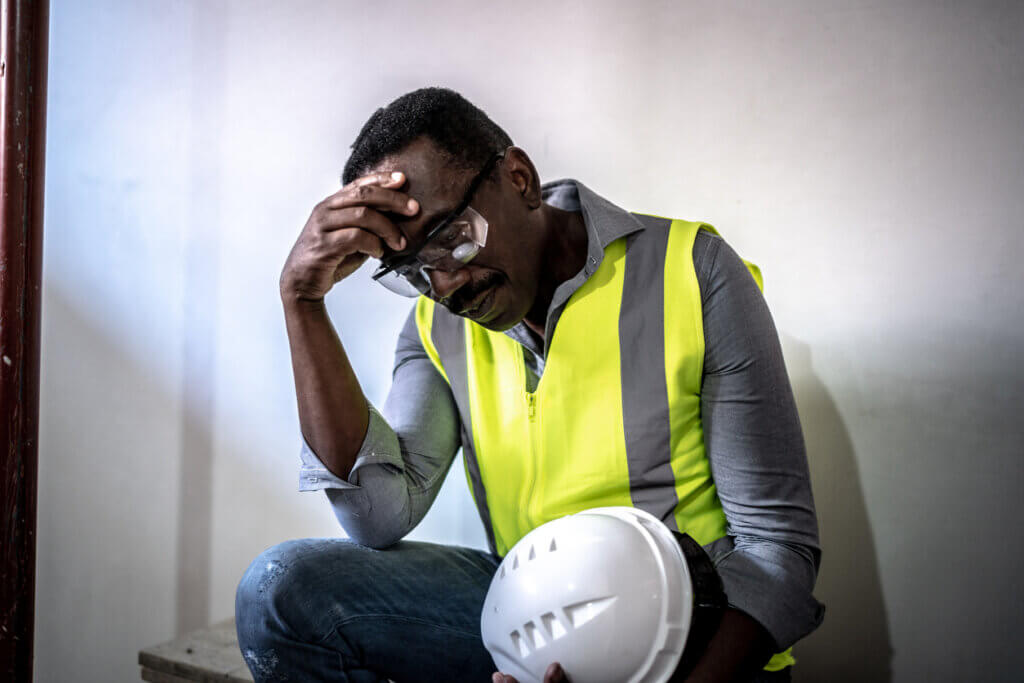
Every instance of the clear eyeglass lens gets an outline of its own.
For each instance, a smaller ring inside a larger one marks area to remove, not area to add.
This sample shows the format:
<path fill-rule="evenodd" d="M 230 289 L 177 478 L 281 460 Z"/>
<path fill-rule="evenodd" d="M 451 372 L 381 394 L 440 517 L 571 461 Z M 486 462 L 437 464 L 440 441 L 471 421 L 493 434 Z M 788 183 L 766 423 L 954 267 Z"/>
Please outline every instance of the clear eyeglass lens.
<path fill-rule="evenodd" d="M 409 297 L 417 297 L 423 294 L 427 294 L 431 289 L 429 281 L 424 275 L 421 270 L 413 270 L 407 275 L 403 275 L 396 271 L 388 273 L 377 280 L 382 285 L 391 291 L 402 296 Z"/>
<path fill-rule="evenodd" d="M 454 272 L 473 259 L 479 252 L 486 242 L 488 227 L 487 221 L 478 213 L 470 207 L 455 221 L 418 253 L 416 263 L 404 266 L 381 277 L 377 281 L 389 290 L 402 296 L 413 297 L 429 294 L 433 288 L 426 269 L 432 269 Z"/>

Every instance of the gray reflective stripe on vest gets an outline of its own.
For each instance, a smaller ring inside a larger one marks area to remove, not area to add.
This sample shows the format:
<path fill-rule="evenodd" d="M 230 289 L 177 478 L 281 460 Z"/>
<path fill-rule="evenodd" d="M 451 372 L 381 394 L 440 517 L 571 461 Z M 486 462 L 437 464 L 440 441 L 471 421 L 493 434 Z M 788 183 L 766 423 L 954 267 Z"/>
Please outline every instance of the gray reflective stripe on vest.
<path fill-rule="evenodd" d="M 482 480 L 473 440 L 469 398 L 464 319 L 450 313 L 442 304 L 435 304 L 431 329 L 431 339 L 441 358 L 460 414 L 463 456 L 469 475 L 478 512 L 485 529 L 489 546 L 491 552 L 497 554 L 495 539 L 488 506 L 486 493 Z"/>
<path fill-rule="evenodd" d="M 634 214 L 646 229 L 627 237 L 624 280 L 619 322 L 622 407 L 631 496 L 634 506 L 653 514 L 672 529 L 679 531 L 674 512 L 678 499 L 675 490 L 675 476 L 671 466 L 671 430 L 665 371 L 664 272 L 670 220 Z"/>

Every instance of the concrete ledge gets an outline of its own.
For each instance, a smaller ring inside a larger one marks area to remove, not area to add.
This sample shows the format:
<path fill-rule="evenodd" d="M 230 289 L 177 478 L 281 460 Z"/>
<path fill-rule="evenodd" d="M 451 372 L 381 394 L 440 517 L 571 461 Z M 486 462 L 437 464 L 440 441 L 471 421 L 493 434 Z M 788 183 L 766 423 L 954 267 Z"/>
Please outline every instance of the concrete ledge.
<path fill-rule="evenodd" d="M 252 683 L 253 679 L 243 659 L 238 646 L 234 619 L 229 619 L 205 629 L 197 630 L 172 641 L 144 649 L 139 652 L 138 662 L 141 667 L 141 679 L 153 683 L 184 683 L 197 681 L 204 683 Z"/>

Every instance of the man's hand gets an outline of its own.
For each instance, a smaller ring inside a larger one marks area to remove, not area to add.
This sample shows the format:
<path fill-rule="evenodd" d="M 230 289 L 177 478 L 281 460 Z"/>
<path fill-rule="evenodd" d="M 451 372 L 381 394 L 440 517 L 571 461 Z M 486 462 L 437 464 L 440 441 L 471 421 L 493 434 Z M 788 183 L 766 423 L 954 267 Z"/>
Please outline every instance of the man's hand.
<path fill-rule="evenodd" d="M 371 256 L 381 258 L 385 244 L 396 252 L 406 248 L 406 241 L 401 232 L 383 212 L 411 216 L 419 212 L 419 204 L 407 194 L 398 190 L 406 181 L 403 173 L 384 172 L 360 177 L 317 204 L 289 254 L 280 277 L 281 296 L 286 300 L 320 301 L 337 282 L 353 273 Z"/>
<path fill-rule="evenodd" d="M 569 680 L 564 671 L 556 661 L 550 665 L 546 671 L 543 683 L 569 683 Z M 513 677 L 496 671 L 492 676 L 492 683 L 518 683 L 518 681 Z"/>
<path fill-rule="evenodd" d="M 724 613 L 718 629 L 694 668 L 685 679 L 687 683 L 716 683 L 722 681 L 748 680 L 754 677 L 770 659 L 775 648 L 773 640 L 761 624 L 745 613 L 735 608 L 729 608 Z"/>
<path fill-rule="evenodd" d="M 385 244 L 396 252 L 405 248 L 405 237 L 386 214 L 412 216 L 420 210 L 419 204 L 399 189 L 406 183 L 404 173 L 383 172 L 359 178 L 317 204 L 288 256 L 280 277 L 280 288 L 290 346 L 301 430 L 309 446 L 331 472 L 342 478 L 348 477 L 367 430 L 369 417 L 367 401 L 324 306 L 323 298 L 333 285 L 359 268 L 369 256 L 379 257 L 385 253 Z"/>

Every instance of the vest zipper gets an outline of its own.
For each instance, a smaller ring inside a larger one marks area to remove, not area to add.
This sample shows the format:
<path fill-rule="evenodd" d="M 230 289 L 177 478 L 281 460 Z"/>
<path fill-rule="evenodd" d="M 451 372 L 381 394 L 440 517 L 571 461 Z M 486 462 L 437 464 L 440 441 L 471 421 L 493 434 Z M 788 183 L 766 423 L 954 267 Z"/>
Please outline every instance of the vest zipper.
<path fill-rule="evenodd" d="M 522 507 L 527 529 L 534 528 L 533 513 L 534 493 L 536 488 L 538 467 L 537 458 L 538 447 L 537 442 L 538 437 L 536 404 L 537 400 L 536 393 L 526 392 L 527 410 L 529 429 L 528 439 L 529 443 L 527 456 L 528 460 L 528 475 L 523 490 Z"/>

